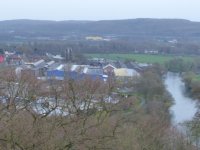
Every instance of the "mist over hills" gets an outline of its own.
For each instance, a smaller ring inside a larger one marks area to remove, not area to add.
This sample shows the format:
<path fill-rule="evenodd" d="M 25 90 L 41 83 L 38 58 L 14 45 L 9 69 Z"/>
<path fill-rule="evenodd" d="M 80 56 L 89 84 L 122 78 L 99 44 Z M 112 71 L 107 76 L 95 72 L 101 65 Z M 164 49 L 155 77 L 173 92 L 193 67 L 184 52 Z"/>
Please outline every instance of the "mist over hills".
<path fill-rule="evenodd" d="M 193 22 L 188 20 L 176 19 L 131 19 L 127 20 L 120 20 L 86 21 L 52 21 L 30 20 L 18 20 L 0 21 L 0 41 L 24 40 L 45 39 L 43 40 L 56 39 L 62 39 L 63 37 L 68 38 L 74 37 L 75 38 L 79 38 L 91 35 L 96 35 L 101 36 L 122 38 L 124 37 L 135 38 L 139 37 L 150 38 L 200 38 L 200 22 Z"/>

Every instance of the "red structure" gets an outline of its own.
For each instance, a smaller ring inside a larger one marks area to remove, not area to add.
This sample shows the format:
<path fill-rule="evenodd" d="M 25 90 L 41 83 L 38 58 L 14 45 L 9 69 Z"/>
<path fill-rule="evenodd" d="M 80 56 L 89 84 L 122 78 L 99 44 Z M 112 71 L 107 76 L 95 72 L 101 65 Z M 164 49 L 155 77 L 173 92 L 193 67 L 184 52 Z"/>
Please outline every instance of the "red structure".
<path fill-rule="evenodd" d="M 4 61 L 4 56 L 2 55 L 0 55 L 0 63 L 3 63 Z"/>

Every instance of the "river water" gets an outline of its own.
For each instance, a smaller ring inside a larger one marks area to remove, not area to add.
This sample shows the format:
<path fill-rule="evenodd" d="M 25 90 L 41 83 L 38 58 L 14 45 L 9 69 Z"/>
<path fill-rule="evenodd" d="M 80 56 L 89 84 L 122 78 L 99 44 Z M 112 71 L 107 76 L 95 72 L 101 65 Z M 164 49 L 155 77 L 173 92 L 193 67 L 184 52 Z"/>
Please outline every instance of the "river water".
<path fill-rule="evenodd" d="M 165 84 L 166 88 L 168 91 L 172 96 L 174 100 L 174 103 L 170 109 L 172 116 L 172 124 L 175 125 L 175 126 L 185 122 L 186 121 L 191 121 L 195 115 L 195 114 L 197 111 L 197 105 L 196 101 L 191 98 L 187 97 L 184 93 L 186 93 L 185 90 L 185 85 L 179 75 L 174 73 L 167 73 L 166 76 L 165 80 Z"/>

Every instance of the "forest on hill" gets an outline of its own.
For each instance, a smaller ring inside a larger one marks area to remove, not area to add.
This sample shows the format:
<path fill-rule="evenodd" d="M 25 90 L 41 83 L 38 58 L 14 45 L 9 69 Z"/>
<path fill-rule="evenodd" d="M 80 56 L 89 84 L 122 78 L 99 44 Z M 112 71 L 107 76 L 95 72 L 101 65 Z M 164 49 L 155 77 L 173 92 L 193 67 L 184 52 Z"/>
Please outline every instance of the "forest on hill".
<path fill-rule="evenodd" d="M 186 20 L 176 19 L 131 19 L 127 20 L 115 20 L 93 21 L 56 21 L 22 20 L 16 20 L 0 21 L 0 40 L 14 40 L 19 37 L 24 38 L 49 37 L 58 38 L 64 36 L 68 36 L 72 37 L 74 36 L 97 35 L 115 37 L 130 37 L 135 38 L 139 37 L 150 38 L 163 38 L 161 37 L 170 38 L 199 38 L 200 34 L 200 22 L 194 22 Z"/>

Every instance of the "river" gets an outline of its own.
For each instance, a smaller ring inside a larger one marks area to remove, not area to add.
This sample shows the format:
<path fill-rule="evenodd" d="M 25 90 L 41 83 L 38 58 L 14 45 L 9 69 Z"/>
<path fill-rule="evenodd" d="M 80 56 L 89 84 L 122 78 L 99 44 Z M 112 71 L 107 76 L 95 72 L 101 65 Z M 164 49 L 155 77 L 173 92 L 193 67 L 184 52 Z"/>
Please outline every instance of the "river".
<path fill-rule="evenodd" d="M 186 121 L 188 121 L 192 120 L 195 115 L 195 114 L 197 111 L 197 105 L 196 101 L 191 98 L 187 97 L 185 94 L 185 85 L 179 75 L 174 73 L 167 73 L 166 76 L 165 80 L 165 84 L 166 88 L 168 91 L 172 96 L 174 100 L 174 103 L 170 109 L 172 116 L 172 124 L 176 126 L 178 126 Z"/>

